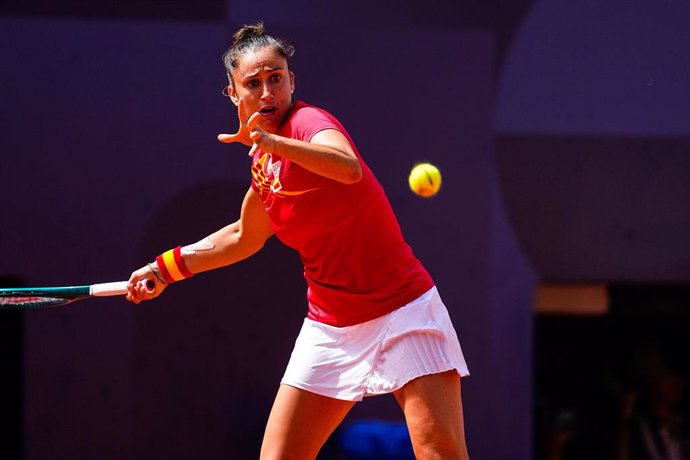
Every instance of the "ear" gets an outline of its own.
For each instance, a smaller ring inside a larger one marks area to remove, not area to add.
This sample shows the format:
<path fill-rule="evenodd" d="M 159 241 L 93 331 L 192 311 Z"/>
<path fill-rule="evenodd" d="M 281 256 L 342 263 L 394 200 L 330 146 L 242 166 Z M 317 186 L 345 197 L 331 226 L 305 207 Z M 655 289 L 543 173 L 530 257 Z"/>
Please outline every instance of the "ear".
<path fill-rule="evenodd" d="M 291 93 L 294 93 L 295 87 L 294 77 L 294 73 L 291 71 L 289 72 L 291 87 Z"/>
<path fill-rule="evenodd" d="M 232 85 L 228 85 L 227 90 L 228 95 L 231 100 L 235 106 L 239 106 L 239 99 Z"/>

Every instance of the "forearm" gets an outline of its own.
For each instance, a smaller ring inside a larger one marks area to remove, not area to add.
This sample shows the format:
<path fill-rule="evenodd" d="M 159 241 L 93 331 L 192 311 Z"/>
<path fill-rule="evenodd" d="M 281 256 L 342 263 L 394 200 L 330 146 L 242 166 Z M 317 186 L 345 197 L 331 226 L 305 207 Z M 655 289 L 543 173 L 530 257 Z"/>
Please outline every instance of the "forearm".
<path fill-rule="evenodd" d="M 136 303 L 159 296 L 169 284 L 199 273 L 229 265 L 248 257 L 258 251 L 264 244 L 257 241 L 249 241 L 241 239 L 240 224 L 236 222 L 223 228 L 194 244 L 168 251 L 158 257 L 152 262 L 137 270 L 130 276 L 127 299 Z M 157 287 L 149 292 L 144 293 L 142 289 L 136 287 L 141 285 L 140 281 L 146 279 L 154 281 Z M 176 257 L 182 258 L 180 262 Z"/>
<path fill-rule="evenodd" d="M 148 264 L 132 273 L 129 280 L 127 299 L 135 303 L 152 299 L 160 295 L 168 284 L 187 278 L 195 274 L 226 266 L 247 258 L 261 249 L 267 240 L 273 233 L 272 226 L 258 194 L 249 187 L 243 202 L 239 220 L 213 233 L 195 244 L 169 250 L 157 257 L 155 262 Z M 156 288 L 151 293 L 138 287 L 143 279 L 156 281 Z"/>
<path fill-rule="evenodd" d="M 182 247 L 181 253 L 184 263 L 190 272 L 195 274 L 219 268 L 233 264 L 249 257 L 261 249 L 265 241 L 242 236 L 239 221 L 222 228 L 213 233 L 199 243 Z"/>
<path fill-rule="evenodd" d="M 273 135 L 274 147 L 273 152 L 280 156 L 289 160 L 316 174 L 347 184 L 355 183 L 360 180 L 362 174 L 360 162 L 355 155 L 340 148 L 317 143 L 310 143 L 294 139 Z"/>

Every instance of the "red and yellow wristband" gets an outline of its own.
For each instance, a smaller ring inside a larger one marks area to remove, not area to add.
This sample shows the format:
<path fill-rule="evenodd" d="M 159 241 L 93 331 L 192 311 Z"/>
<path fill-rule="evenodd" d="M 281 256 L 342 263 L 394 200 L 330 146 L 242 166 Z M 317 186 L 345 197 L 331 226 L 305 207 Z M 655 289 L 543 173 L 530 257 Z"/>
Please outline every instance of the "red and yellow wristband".
<path fill-rule="evenodd" d="M 194 276 L 193 275 L 186 266 L 181 254 L 181 246 L 167 251 L 157 257 L 156 260 L 160 273 L 164 280 L 169 284 Z"/>

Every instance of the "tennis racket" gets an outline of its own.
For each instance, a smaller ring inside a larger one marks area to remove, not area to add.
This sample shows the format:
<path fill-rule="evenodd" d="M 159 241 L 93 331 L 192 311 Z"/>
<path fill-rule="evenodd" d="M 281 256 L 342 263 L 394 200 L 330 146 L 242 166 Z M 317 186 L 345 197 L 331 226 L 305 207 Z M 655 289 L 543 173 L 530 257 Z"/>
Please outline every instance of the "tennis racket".
<path fill-rule="evenodd" d="M 118 282 L 102 283 L 80 286 L 48 287 L 22 288 L 6 288 L 0 289 L 0 309 L 23 309 L 42 308 L 63 305 L 86 298 L 93 297 L 119 296 L 127 294 L 127 280 Z M 156 284 L 151 280 L 142 281 L 146 290 L 153 292 Z"/>

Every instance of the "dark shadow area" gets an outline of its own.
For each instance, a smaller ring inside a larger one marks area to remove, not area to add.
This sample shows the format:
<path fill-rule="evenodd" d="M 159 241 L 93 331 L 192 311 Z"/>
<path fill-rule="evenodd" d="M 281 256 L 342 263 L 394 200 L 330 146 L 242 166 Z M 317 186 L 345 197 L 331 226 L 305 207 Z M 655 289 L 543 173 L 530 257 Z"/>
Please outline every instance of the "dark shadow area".
<path fill-rule="evenodd" d="M 164 21 L 168 20 L 190 22 L 198 21 L 207 22 L 224 22 L 226 18 L 226 0 L 146 0 L 142 1 L 102 0 L 96 2 L 87 0 L 52 1 L 48 0 L 3 0 L 0 4 L 0 16 L 22 16 L 72 18 L 107 19 L 134 19 Z"/>
<path fill-rule="evenodd" d="M 16 460 L 23 458 L 23 342 L 23 312 L 18 310 L 0 311 L 0 444 L 0 455 L 3 459 Z M 19 278 L 11 276 L 0 276 L 0 288 L 13 287 L 19 287 L 23 284 Z"/>
<path fill-rule="evenodd" d="M 539 315 L 536 320 L 535 365 L 535 442 L 537 458 L 547 460 L 596 459 L 637 460 L 659 458 L 688 458 L 689 448 L 687 381 L 689 368 L 687 354 L 690 338 L 687 332 L 690 321 L 690 285 L 614 285 L 609 288 L 611 307 L 608 315 L 579 317 Z M 666 444 L 664 431 L 677 441 L 682 457 L 667 457 L 675 441 Z"/>

